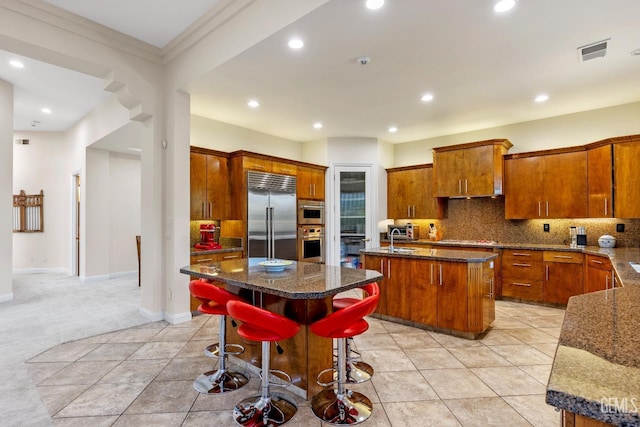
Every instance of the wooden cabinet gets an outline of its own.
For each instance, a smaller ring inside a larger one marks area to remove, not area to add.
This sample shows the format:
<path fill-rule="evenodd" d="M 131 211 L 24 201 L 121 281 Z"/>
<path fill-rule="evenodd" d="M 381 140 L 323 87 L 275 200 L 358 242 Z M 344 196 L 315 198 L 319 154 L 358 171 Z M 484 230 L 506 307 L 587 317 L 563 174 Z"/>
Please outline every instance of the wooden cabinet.
<path fill-rule="evenodd" d="M 584 258 L 583 254 L 576 252 L 550 251 L 544 251 L 543 255 L 544 267 L 544 302 L 555 304 L 559 304 L 566 305 L 571 296 L 578 295 L 583 293 L 583 262 Z"/>
<path fill-rule="evenodd" d="M 467 263 L 437 261 L 435 264 L 435 280 L 438 290 L 437 327 L 461 331 L 467 331 L 468 307 L 464 302 L 468 302 Z"/>
<path fill-rule="evenodd" d="M 271 173 L 295 176 L 297 171 L 297 165 L 273 160 L 265 156 L 252 156 L 246 155 L 242 157 L 242 167 L 246 170 L 253 170 Z"/>
<path fill-rule="evenodd" d="M 586 276 L 584 284 L 584 292 L 587 293 L 596 291 L 607 290 L 615 287 L 615 278 L 610 260 L 606 257 L 595 256 L 587 254 L 586 257 Z"/>
<path fill-rule="evenodd" d="M 384 277 L 378 283 L 380 287 L 380 298 L 376 312 L 377 313 L 401 319 L 410 319 L 410 295 L 411 285 L 410 274 L 411 268 L 410 266 L 411 260 L 403 258 L 378 256 L 373 256 L 367 255 L 365 258 L 365 268 L 377 271 L 381 273 Z"/>
<path fill-rule="evenodd" d="M 297 168 L 297 198 L 317 200 L 325 200 L 325 168 L 320 168 L 322 169 L 299 166 Z"/>
<path fill-rule="evenodd" d="M 612 156 L 612 144 L 605 145 L 587 150 L 587 178 L 588 200 L 588 216 L 591 218 L 608 218 L 613 217 L 613 186 L 612 169 L 613 165 Z"/>
<path fill-rule="evenodd" d="M 434 195 L 438 197 L 465 197 L 503 195 L 503 156 L 512 145 L 507 139 L 496 139 L 490 140 L 452 146 L 435 148 L 433 153 L 434 165 L 435 188 Z"/>
<path fill-rule="evenodd" d="M 629 138 L 630 142 L 618 142 L 613 144 L 614 160 L 614 179 L 615 187 L 614 192 L 615 214 L 615 218 L 640 218 L 640 175 L 637 170 L 638 164 L 640 164 L 640 135 L 635 138 Z"/>
<path fill-rule="evenodd" d="M 190 152 L 190 204 L 191 220 L 222 219 L 228 219 L 230 214 L 229 203 L 228 172 L 228 160 L 226 157 L 196 152 Z"/>
<path fill-rule="evenodd" d="M 425 219 L 440 219 L 444 217 L 444 208 L 445 200 L 433 196 L 434 188 L 433 167 L 429 164 L 415 166 L 387 169 L 387 217 L 395 219 L 410 219 L 414 218 Z"/>
<path fill-rule="evenodd" d="M 522 301 L 543 302 L 543 251 L 521 250 L 504 249 L 502 253 L 502 296 Z"/>
<path fill-rule="evenodd" d="M 242 251 L 232 251 L 234 252 L 211 253 L 207 253 L 192 255 L 190 257 L 190 264 L 192 265 L 202 263 L 210 263 L 233 259 L 242 258 Z M 200 301 L 190 295 L 190 311 L 195 312 L 200 304 Z M 198 278 L 192 276 L 190 280 L 194 280 Z"/>
<path fill-rule="evenodd" d="M 613 427 L 615 424 L 611 424 L 577 414 L 564 410 L 562 412 L 561 427 Z"/>
<path fill-rule="evenodd" d="M 505 219 L 564 218 L 582 218 L 588 216 L 587 201 L 587 154 L 583 148 L 577 151 L 565 152 L 558 150 L 549 150 L 548 154 L 534 155 L 530 153 L 510 155 L 505 157 Z"/>

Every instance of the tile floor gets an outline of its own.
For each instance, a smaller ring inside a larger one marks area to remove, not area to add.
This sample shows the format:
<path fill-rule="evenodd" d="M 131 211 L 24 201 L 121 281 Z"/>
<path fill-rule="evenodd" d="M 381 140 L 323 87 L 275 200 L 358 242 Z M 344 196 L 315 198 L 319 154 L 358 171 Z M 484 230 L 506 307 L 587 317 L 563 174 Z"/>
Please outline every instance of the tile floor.
<path fill-rule="evenodd" d="M 472 341 L 369 318 L 370 330 L 354 340 L 364 359 L 376 369 L 373 381 L 352 387 L 368 396 L 374 403 L 373 415 L 363 426 L 560 426 L 560 414 L 544 403 L 545 388 L 565 310 L 499 301 L 496 305 L 497 317 L 491 330 L 480 340 Z M 212 360 L 203 356 L 203 348 L 217 339 L 217 318 L 201 315 L 189 323 L 170 325 L 164 322 L 150 323 L 57 345 L 29 359 L 26 364 L 39 395 L 55 426 L 131 426 L 186 427 L 235 425 L 230 415 L 235 402 L 257 393 L 259 380 L 254 376 L 245 388 L 222 396 L 199 395 L 192 387 L 192 380 L 204 370 L 212 368 Z M 307 402 L 296 398 L 300 407 L 290 426 L 323 426 L 312 414 Z"/>

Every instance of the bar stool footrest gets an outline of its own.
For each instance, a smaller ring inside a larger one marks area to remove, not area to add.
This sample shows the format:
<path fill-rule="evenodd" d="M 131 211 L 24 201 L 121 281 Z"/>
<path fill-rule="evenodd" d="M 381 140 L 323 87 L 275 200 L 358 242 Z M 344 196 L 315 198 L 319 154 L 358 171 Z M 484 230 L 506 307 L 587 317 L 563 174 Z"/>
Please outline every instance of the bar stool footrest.
<path fill-rule="evenodd" d="M 297 410 L 297 405 L 291 400 L 280 395 L 272 393 L 268 399 L 261 396 L 256 396 L 245 399 L 234 406 L 233 417 L 236 423 L 243 426 L 252 427 L 270 427 L 282 425 L 292 419 Z"/>
<path fill-rule="evenodd" d="M 220 354 L 219 343 L 215 343 L 208 346 L 204 349 L 205 356 L 212 358 L 220 358 Z M 245 350 L 243 346 L 238 344 L 226 344 L 225 349 L 225 355 L 237 355 L 242 354 Z M 234 349 L 230 351 L 228 349 Z"/>
<path fill-rule="evenodd" d="M 369 418 L 373 408 L 370 399 L 361 393 L 347 390 L 343 396 L 338 396 L 336 390 L 332 389 L 328 389 L 317 394 L 312 398 L 311 405 L 313 412 L 318 418 L 327 423 L 334 425 L 346 425 L 357 424 L 363 422 Z"/>
<path fill-rule="evenodd" d="M 236 372 L 224 371 L 209 371 L 197 377 L 193 384 L 196 391 L 203 394 L 218 394 L 236 390 L 242 387 L 248 383 L 248 378 L 242 374 Z"/>

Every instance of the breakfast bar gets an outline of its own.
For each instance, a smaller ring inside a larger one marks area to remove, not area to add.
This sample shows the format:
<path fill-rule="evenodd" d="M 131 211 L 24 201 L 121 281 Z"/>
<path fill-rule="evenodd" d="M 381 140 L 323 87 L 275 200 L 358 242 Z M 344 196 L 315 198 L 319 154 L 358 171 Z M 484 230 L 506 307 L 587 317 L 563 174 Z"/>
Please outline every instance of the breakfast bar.
<path fill-rule="evenodd" d="M 333 349 L 331 340 L 313 335 L 308 326 L 332 312 L 332 296 L 348 290 L 358 288 L 381 279 L 381 274 L 376 271 L 346 268 L 321 264 L 291 261 L 283 262 L 280 269 L 264 266 L 265 258 L 244 258 L 226 261 L 186 266 L 180 269 L 181 273 L 205 279 L 223 285 L 226 290 L 238 295 L 254 305 L 285 316 L 299 323 L 301 327 L 298 333 L 293 337 L 278 343 L 283 350 L 282 354 L 272 354 L 271 368 L 287 372 L 291 377 L 295 392 L 307 398 L 321 391 L 322 387 L 316 383 L 316 377 L 319 372 L 331 366 L 333 362 Z M 251 365 L 260 367 L 261 361 L 260 345 L 243 339 L 237 335 L 234 328 L 228 322 L 227 327 L 227 342 L 242 344 L 245 348 L 244 353 L 236 356 Z"/>

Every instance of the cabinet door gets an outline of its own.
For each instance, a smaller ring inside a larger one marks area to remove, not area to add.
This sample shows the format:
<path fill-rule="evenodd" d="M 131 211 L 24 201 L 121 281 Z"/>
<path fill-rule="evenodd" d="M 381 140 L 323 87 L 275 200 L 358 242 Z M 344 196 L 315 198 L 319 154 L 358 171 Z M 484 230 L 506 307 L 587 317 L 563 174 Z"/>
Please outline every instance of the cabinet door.
<path fill-rule="evenodd" d="M 461 186 L 464 194 L 469 196 L 478 195 L 490 195 L 494 194 L 494 152 L 495 146 L 491 145 L 481 146 L 465 150 L 464 157 L 465 172 L 462 178 Z M 496 165 L 501 168 L 501 165 Z"/>
<path fill-rule="evenodd" d="M 205 154 L 195 153 L 190 153 L 190 218 L 193 220 L 200 220 L 205 218 L 207 194 L 207 159 Z"/>
<path fill-rule="evenodd" d="M 586 255 L 587 273 L 584 284 L 584 293 L 604 290 L 609 289 L 614 287 L 611 263 L 609 259 L 602 257 L 590 255 Z"/>
<path fill-rule="evenodd" d="M 324 200 L 325 198 L 325 169 L 315 169 L 311 168 L 310 171 L 311 181 L 313 193 L 313 199 Z"/>
<path fill-rule="evenodd" d="M 462 331 L 467 331 L 467 263 L 445 262 L 437 262 L 435 268 L 435 273 L 437 280 L 438 292 L 437 327 Z"/>
<path fill-rule="evenodd" d="M 398 171 L 388 172 L 387 177 L 387 218 L 400 219 L 411 218 L 411 210 L 409 198 L 409 192 L 415 189 L 418 184 L 414 175 L 413 170 Z"/>
<path fill-rule="evenodd" d="M 637 171 L 638 164 L 640 164 L 640 143 L 636 142 L 614 143 L 614 153 L 615 191 L 614 195 L 615 205 L 615 218 L 640 218 L 640 175 Z"/>
<path fill-rule="evenodd" d="M 435 326 L 437 325 L 438 289 L 435 274 L 435 262 L 426 260 L 411 260 L 411 271 L 410 275 L 411 279 L 410 310 L 411 320 L 415 322 Z"/>
<path fill-rule="evenodd" d="M 589 150 L 587 153 L 587 176 L 588 198 L 588 216 L 591 218 L 611 218 L 613 215 L 612 194 L 613 190 L 612 171 L 613 167 L 612 156 L 612 146 L 609 144 L 604 146 Z"/>
<path fill-rule="evenodd" d="M 543 169 L 541 161 L 539 157 L 528 157 L 524 158 L 507 159 L 504 163 L 505 169 L 505 219 L 529 219 L 541 217 L 542 210 L 543 176 L 542 178 Z"/>
<path fill-rule="evenodd" d="M 244 156 L 242 159 L 242 165 L 243 169 L 250 170 L 255 170 L 265 172 L 272 172 L 272 162 L 273 161 L 255 157 Z"/>
<path fill-rule="evenodd" d="M 387 266 L 386 261 L 384 257 L 366 254 L 364 257 L 364 263 L 365 269 L 372 270 L 380 272 L 383 276 L 382 278 L 377 281 L 380 289 L 380 296 L 377 308 L 374 312 L 383 315 L 387 315 L 387 308 L 386 299 L 388 283 L 385 273 Z"/>
<path fill-rule="evenodd" d="M 411 272 L 410 259 L 389 257 L 386 260 L 386 270 L 385 272 L 387 284 L 386 289 L 386 309 L 388 315 L 402 319 L 410 320 L 410 289 L 411 281 L 410 276 Z"/>
<path fill-rule="evenodd" d="M 465 165 L 465 159 L 464 150 L 456 150 L 440 152 L 434 152 L 435 184 L 435 197 L 450 197 L 462 196 L 463 192 L 463 184 L 462 177 L 464 173 Z"/>
<path fill-rule="evenodd" d="M 588 216 L 587 201 L 587 153 L 583 151 L 544 156 L 544 196 L 543 217 L 552 218 L 582 218 Z"/>
<path fill-rule="evenodd" d="M 207 193 L 205 213 L 206 218 L 217 219 L 228 219 L 230 215 L 229 190 L 228 185 L 228 160 L 225 158 L 211 155 L 207 155 L 207 165 L 206 169 L 207 173 Z"/>
<path fill-rule="evenodd" d="M 285 163 L 281 162 L 273 161 L 271 167 L 271 171 L 276 174 L 296 176 L 297 166 L 293 164 Z"/>
<path fill-rule="evenodd" d="M 324 200 L 325 196 L 325 171 L 320 169 L 301 167 L 297 168 L 297 198 L 309 199 Z"/>
<path fill-rule="evenodd" d="M 578 264 L 545 262 L 544 302 L 567 305 L 569 297 L 583 293 L 583 264 Z"/>

